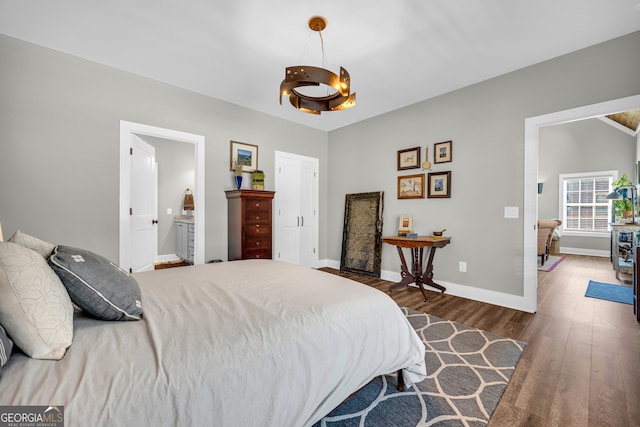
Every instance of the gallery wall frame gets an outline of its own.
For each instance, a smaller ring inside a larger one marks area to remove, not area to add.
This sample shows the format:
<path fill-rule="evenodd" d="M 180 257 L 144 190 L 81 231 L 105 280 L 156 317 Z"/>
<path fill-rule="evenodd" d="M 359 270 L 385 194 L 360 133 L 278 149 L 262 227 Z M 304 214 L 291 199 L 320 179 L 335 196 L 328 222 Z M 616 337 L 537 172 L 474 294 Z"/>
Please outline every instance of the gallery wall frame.
<path fill-rule="evenodd" d="M 452 162 L 452 141 L 443 141 L 445 142 L 434 143 L 434 164 Z"/>
<path fill-rule="evenodd" d="M 420 147 L 415 147 L 407 149 L 398 150 L 397 159 L 397 170 L 405 170 L 419 168 L 421 163 L 420 160 Z"/>
<path fill-rule="evenodd" d="M 235 141 L 230 141 L 230 170 L 233 172 L 236 160 L 242 167 L 242 172 L 253 172 L 258 169 L 258 146 Z"/>
<path fill-rule="evenodd" d="M 434 172 L 428 174 L 428 198 L 451 198 L 451 171 L 445 171 L 443 172 Z"/>
<path fill-rule="evenodd" d="M 398 176 L 397 181 L 397 195 L 398 199 L 410 199 L 425 198 L 425 173 L 421 174 Z"/>

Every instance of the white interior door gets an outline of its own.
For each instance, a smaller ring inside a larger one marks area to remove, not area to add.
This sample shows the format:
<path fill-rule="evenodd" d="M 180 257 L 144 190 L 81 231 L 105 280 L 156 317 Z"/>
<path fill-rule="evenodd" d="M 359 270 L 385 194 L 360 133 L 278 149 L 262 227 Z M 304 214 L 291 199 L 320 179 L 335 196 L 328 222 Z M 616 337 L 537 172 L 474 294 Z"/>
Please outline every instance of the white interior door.
<path fill-rule="evenodd" d="M 276 152 L 275 203 L 274 217 L 275 215 L 275 245 L 274 258 L 280 260 L 315 268 L 318 260 L 318 208 L 319 182 L 318 171 L 319 163 L 318 159 L 288 153 Z"/>
<path fill-rule="evenodd" d="M 277 248 L 274 252 L 274 258 L 280 260 L 296 264 L 300 264 L 300 221 L 299 198 L 300 191 L 299 170 L 298 162 L 293 159 L 283 156 L 277 166 L 275 203 L 276 243 Z"/>
<path fill-rule="evenodd" d="M 317 187 L 315 184 L 317 181 L 317 161 L 301 159 L 299 163 L 299 178 L 300 182 L 299 197 L 299 209 L 301 218 L 300 229 L 299 264 L 314 268 L 318 258 L 317 253 Z"/>
<path fill-rule="evenodd" d="M 130 240 L 131 244 L 130 257 L 130 265 L 133 272 L 145 271 L 154 269 L 154 264 L 157 253 L 157 164 L 155 158 L 155 148 L 134 134 L 131 134 L 131 145 L 132 149 L 130 157 L 131 181 Z"/>

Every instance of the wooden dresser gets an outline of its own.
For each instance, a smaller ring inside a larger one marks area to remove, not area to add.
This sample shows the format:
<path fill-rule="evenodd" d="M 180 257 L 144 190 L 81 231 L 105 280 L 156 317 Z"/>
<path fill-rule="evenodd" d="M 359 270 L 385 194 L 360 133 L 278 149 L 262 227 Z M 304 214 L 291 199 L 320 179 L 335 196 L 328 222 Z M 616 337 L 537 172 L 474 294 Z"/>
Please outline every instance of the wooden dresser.
<path fill-rule="evenodd" d="M 228 202 L 228 260 L 251 259 L 272 259 L 272 202 L 275 192 L 269 191 L 247 190 L 233 190 L 225 192 Z"/>

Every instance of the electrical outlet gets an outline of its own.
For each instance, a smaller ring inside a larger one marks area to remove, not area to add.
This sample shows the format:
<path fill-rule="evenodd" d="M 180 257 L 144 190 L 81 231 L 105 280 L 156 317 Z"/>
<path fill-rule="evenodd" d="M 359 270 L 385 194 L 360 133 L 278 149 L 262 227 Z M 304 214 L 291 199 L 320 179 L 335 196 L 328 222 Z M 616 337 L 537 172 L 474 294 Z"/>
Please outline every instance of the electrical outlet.
<path fill-rule="evenodd" d="M 459 271 L 462 272 L 467 272 L 467 263 L 463 261 L 460 261 L 459 264 Z"/>

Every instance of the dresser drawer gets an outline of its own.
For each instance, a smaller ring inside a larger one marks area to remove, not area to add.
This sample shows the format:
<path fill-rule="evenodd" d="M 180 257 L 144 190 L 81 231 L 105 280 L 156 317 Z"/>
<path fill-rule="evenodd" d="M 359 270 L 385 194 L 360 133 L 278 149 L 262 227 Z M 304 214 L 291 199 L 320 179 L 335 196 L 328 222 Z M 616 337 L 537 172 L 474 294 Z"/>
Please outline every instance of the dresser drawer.
<path fill-rule="evenodd" d="M 245 211 L 244 216 L 244 221 L 246 225 L 257 224 L 266 225 L 270 225 L 270 210 L 252 210 L 250 211 Z"/>
<path fill-rule="evenodd" d="M 271 249 L 255 249 L 257 250 L 250 249 L 246 249 L 244 252 L 244 259 L 271 259 L 272 257 Z"/>
<path fill-rule="evenodd" d="M 271 208 L 271 199 L 246 199 L 245 202 L 245 211 L 266 211 L 268 212 Z"/>
<path fill-rule="evenodd" d="M 271 227 L 268 223 L 266 224 L 254 224 L 245 226 L 245 237 L 250 238 L 271 237 Z"/>
<path fill-rule="evenodd" d="M 251 237 L 245 236 L 244 247 L 248 249 L 271 249 L 271 236 Z"/>

